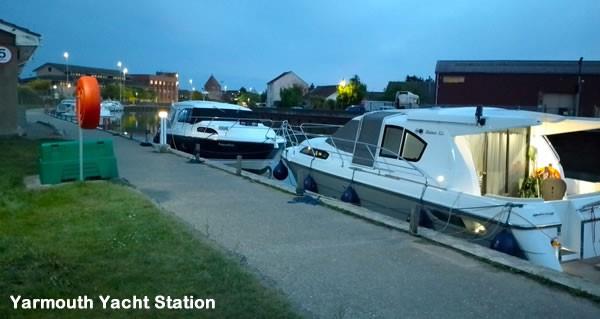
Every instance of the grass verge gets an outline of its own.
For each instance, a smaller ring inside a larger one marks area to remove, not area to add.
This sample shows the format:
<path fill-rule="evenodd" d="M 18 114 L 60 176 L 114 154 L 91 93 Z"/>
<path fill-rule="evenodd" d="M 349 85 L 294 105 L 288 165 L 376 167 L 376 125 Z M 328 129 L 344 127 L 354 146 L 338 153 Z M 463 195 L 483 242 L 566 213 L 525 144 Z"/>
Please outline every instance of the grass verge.
<path fill-rule="evenodd" d="M 159 211 L 148 199 L 125 186 L 104 182 L 75 183 L 38 191 L 27 191 L 22 184 L 23 176 L 37 173 L 38 141 L 19 139 L 0 139 L 0 218 L 0 318 L 27 317 L 38 318 L 159 317 L 248 318 L 293 318 L 297 317 L 283 297 L 272 289 L 263 287 L 257 279 L 237 263 L 196 236 L 172 217 Z M 216 310 L 103 310 L 98 295 L 122 298 L 149 296 L 151 307 L 155 295 L 176 297 L 193 296 L 197 298 L 213 298 L 216 302 Z M 94 310 L 69 310 L 13 310 L 10 295 L 20 295 L 24 298 L 74 298 L 85 295 L 94 300 Z"/>

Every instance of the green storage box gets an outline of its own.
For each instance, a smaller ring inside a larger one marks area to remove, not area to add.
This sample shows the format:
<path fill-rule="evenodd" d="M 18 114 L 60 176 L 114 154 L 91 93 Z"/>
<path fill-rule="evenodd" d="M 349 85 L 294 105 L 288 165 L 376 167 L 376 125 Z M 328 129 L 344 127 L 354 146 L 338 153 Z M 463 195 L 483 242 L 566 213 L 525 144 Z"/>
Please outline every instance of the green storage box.
<path fill-rule="evenodd" d="M 42 184 L 57 184 L 62 182 L 79 180 L 79 141 L 65 141 L 61 142 L 42 143 L 40 147 L 40 180 Z M 118 170 L 113 148 L 112 140 L 108 139 L 101 139 L 99 140 L 88 140 L 83 142 L 83 171 L 84 179 L 108 179 L 118 177 Z"/>

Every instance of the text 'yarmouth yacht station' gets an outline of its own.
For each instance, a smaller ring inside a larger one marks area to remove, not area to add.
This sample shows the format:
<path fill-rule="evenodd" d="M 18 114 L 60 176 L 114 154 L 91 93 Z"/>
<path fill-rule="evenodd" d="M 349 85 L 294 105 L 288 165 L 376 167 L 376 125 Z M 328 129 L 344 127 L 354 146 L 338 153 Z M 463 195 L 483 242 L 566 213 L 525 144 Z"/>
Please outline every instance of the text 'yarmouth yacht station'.
<path fill-rule="evenodd" d="M 19 295 L 15 296 L 11 294 L 10 298 L 14 309 L 35 310 L 76 310 L 95 309 L 97 304 L 101 309 L 110 310 L 149 309 L 182 310 L 191 310 L 195 309 L 202 310 L 208 310 L 215 309 L 216 303 L 214 299 L 210 299 L 196 298 L 192 296 L 186 296 L 179 298 L 174 298 L 170 296 L 157 295 L 152 298 L 145 296 L 136 296 L 134 295 L 129 298 L 114 298 L 109 295 L 100 295 L 95 298 L 91 298 L 86 295 L 73 298 L 24 298 Z"/>

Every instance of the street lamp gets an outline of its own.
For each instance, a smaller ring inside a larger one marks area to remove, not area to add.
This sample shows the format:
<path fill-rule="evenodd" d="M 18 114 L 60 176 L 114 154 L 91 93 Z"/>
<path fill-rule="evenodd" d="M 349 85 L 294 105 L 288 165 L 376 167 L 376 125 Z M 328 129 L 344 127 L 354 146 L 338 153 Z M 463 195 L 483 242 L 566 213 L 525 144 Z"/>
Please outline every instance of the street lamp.
<path fill-rule="evenodd" d="M 189 82 L 191 90 L 190 91 L 190 95 L 189 100 L 192 100 L 193 83 L 193 81 L 190 77 Z"/>
<path fill-rule="evenodd" d="M 69 81 L 69 66 L 68 62 L 69 54 L 66 50 L 63 54 L 63 56 L 66 62 L 66 82 L 68 85 Z"/>
<path fill-rule="evenodd" d="M 124 84 L 126 80 L 126 74 L 128 73 L 128 69 L 125 67 L 122 72 L 123 72 L 123 80 L 122 78 L 123 83 L 122 85 L 124 88 Z"/>
<path fill-rule="evenodd" d="M 121 102 L 122 100 L 122 80 L 119 86 L 119 101 Z M 121 61 L 118 61 L 117 64 L 118 70 L 119 68 L 119 73 L 123 72 L 122 71 L 122 67 L 123 65 Z"/>

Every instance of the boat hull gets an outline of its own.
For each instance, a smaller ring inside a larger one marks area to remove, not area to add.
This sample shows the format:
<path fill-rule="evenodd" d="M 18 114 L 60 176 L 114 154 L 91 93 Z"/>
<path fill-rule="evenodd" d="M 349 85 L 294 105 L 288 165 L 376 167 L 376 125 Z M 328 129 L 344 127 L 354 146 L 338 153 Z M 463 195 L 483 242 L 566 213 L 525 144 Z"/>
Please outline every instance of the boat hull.
<path fill-rule="evenodd" d="M 314 179 L 317 185 L 317 192 L 322 195 L 339 199 L 347 186 L 351 185 L 359 197 L 361 206 L 400 220 L 409 221 L 412 209 L 417 205 L 422 206 L 420 224 L 438 231 L 451 234 L 456 237 L 462 238 L 484 246 L 490 247 L 495 238 L 502 230 L 510 229 L 520 246 L 525 245 L 515 251 L 514 255 L 553 269 L 561 271 L 561 267 L 554 251 L 549 250 L 549 245 L 543 245 L 549 242 L 548 236 L 558 236 L 558 229 L 554 226 L 543 230 L 535 229 L 515 229 L 499 221 L 480 219 L 472 215 L 462 215 L 460 211 L 434 203 L 375 187 L 334 175 L 284 159 L 285 164 L 290 170 L 298 183 L 302 183 L 305 177 L 309 175 Z M 477 234 L 472 231 L 472 225 L 483 225 L 487 226 L 484 234 Z"/>

